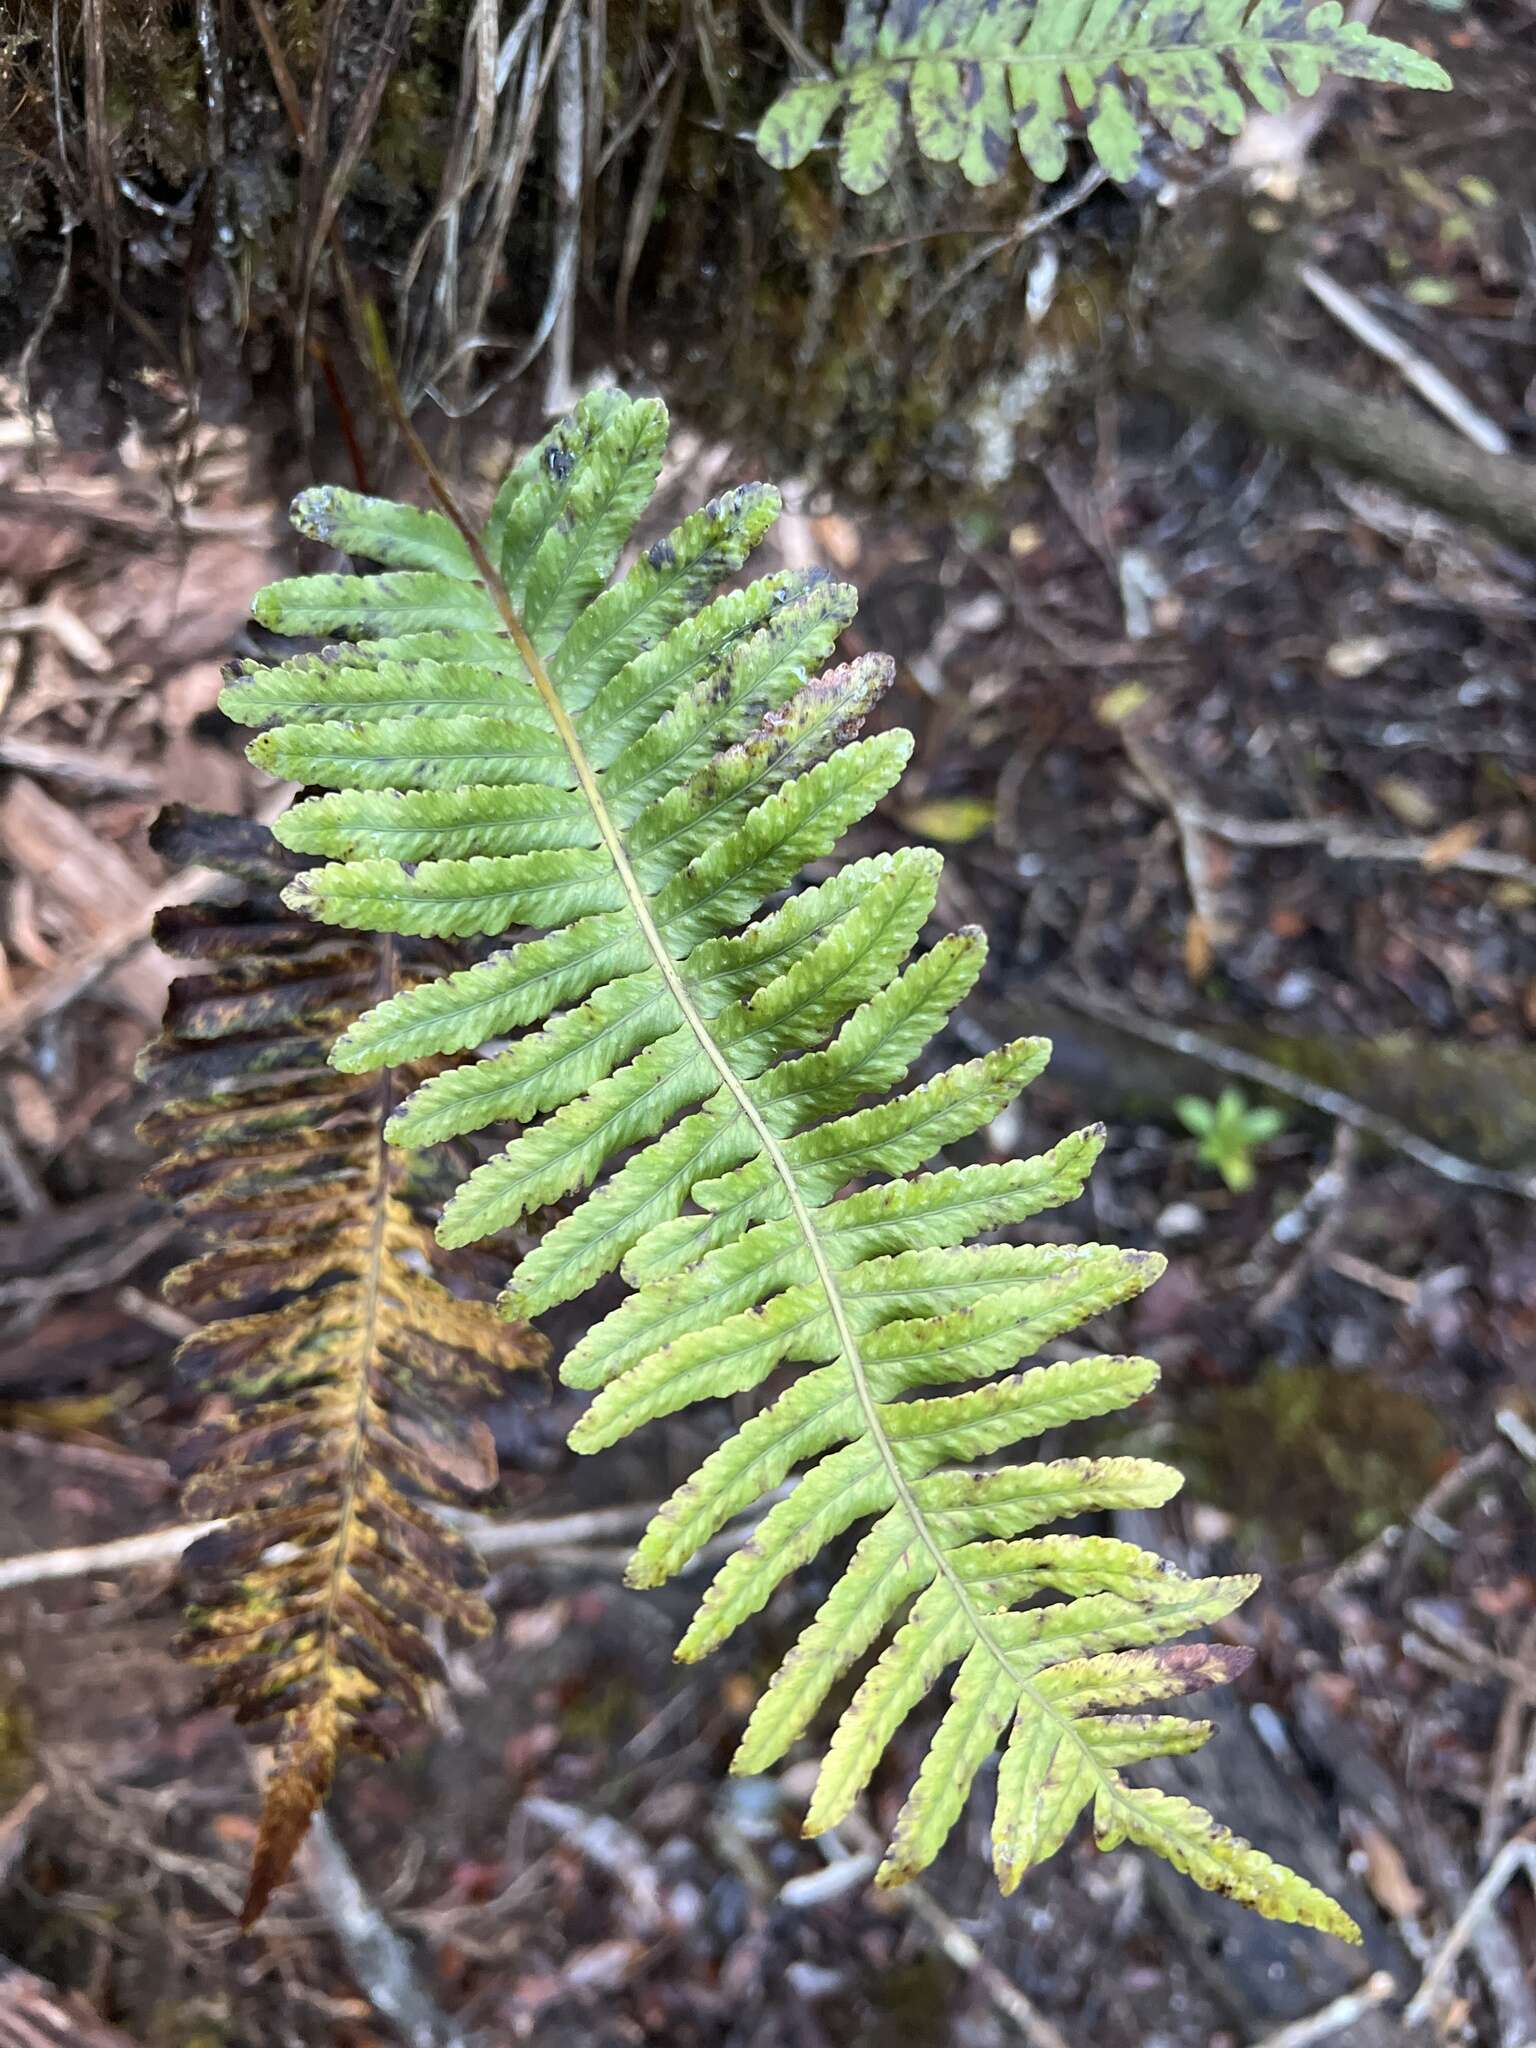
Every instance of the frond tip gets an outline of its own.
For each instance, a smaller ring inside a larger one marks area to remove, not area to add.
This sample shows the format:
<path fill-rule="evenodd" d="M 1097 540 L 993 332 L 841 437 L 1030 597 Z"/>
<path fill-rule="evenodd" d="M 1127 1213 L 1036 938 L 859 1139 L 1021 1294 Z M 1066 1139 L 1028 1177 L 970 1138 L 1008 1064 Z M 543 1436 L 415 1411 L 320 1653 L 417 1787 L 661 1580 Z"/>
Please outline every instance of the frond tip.
<path fill-rule="evenodd" d="M 394 1094 L 388 1078 L 348 1079 L 325 1064 L 343 1025 L 400 979 L 397 943 L 323 932 L 283 909 L 276 892 L 302 869 L 260 826 L 175 808 L 154 829 L 158 848 L 238 874 L 251 888 L 243 903 L 180 907 L 162 913 L 155 934 L 167 951 L 195 957 L 205 970 L 173 984 L 164 1032 L 141 1059 L 141 1076 L 159 1097 L 140 1133 L 164 1155 L 147 1183 L 180 1209 L 205 1248 L 164 1282 L 169 1302 L 221 1312 L 179 1347 L 177 1369 L 208 1398 L 207 1418 L 180 1447 L 184 1510 L 193 1517 L 228 1518 L 185 1554 L 193 1592 L 181 1652 L 213 1673 L 208 1695 L 245 1722 L 275 1726 L 276 1746 L 243 1917 L 250 1926 L 287 1869 L 346 1748 L 388 1755 L 390 1719 L 403 1709 L 420 1714 L 439 1661 L 423 1630 L 435 1618 L 471 1635 L 489 1626 L 474 1551 L 422 1503 L 465 1500 L 494 1482 L 497 1461 L 488 1428 L 456 1412 L 545 1355 L 544 1341 L 450 1290 L 450 1265 L 418 1211 L 409 1160 L 382 1141 Z"/>
<path fill-rule="evenodd" d="M 593 393 L 515 471 L 461 556 L 439 517 L 332 493 L 302 501 L 301 521 L 388 564 L 386 574 L 300 578 L 262 593 L 258 615 L 278 631 L 350 634 L 333 652 L 247 673 L 224 708 L 265 727 L 252 752 L 275 770 L 324 787 L 278 825 L 283 840 L 321 858 L 284 892 L 289 906 L 328 925 L 431 935 L 533 930 L 456 973 L 394 994 L 349 1025 L 331 1059 L 345 1074 L 482 1046 L 483 1056 L 426 1079 L 389 1119 L 390 1140 L 416 1146 L 498 1126 L 506 1142 L 464 1180 L 438 1227 L 440 1244 L 466 1246 L 557 1202 L 564 1210 L 510 1276 L 502 1308 L 524 1316 L 576 1298 L 617 1267 L 634 1289 L 564 1359 L 563 1378 L 595 1395 L 570 1440 L 591 1452 L 698 1401 L 761 1397 L 657 1514 L 630 1566 L 635 1585 L 667 1581 L 735 1517 L 791 1484 L 715 1576 L 678 1651 L 699 1658 L 759 1611 L 796 1570 L 857 1529 L 852 1556 L 750 1718 L 735 1765 L 760 1772 L 781 1758 L 858 1666 L 863 1674 L 831 1737 L 806 1824 L 830 1827 L 867 1785 L 904 1719 L 941 1685 L 949 1695 L 880 1875 L 896 1883 L 931 1862 L 999 1744 L 995 1862 L 1005 1888 L 1058 1846 L 1090 1806 L 1100 1841 L 1133 1840 L 1265 1911 L 1349 1935 L 1351 1923 L 1323 1895 L 1183 1804 L 1127 1785 L 1124 1769 L 1198 1744 L 1208 1726 L 1156 1709 L 1241 1668 L 1242 1651 L 1177 1639 L 1230 1613 L 1253 1582 L 1186 1577 L 1123 1541 L 1039 1532 L 1058 1519 L 1165 1501 L 1178 1475 L 1136 1457 L 994 1463 L 1043 1431 L 1125 1407 L 1156 1381 L 1149 1360 L 1099 1355 L 1028 1366 L 1040 1348 L 1147 1286 L 1163 1262 L 1134 1249 L 990 1241 L 1080 1193 L 1105 1136 L 1095 1125 L 1021 1161 L 944 1164 L 1042 1071 L 1050 1046 L 1030 1036 L 945 1068 L 932 1048 L 980 972 L 986 943 L 970 928 L 919 945 L 939 890 L 939 856 L 906 846 L 836 866 L 837 841 L 893 790 L 912 745 L 904 731 L 860 732 L 892 677 L 879 655 L 820 670 L 853 612 L 853 593 L 816 572 L 773 575 L 712 598 L 771 521 L 778 500 L 760 485 L 726 494 L 611 575 L 657 475 L 664 419 L 654 402 Z"/>
<path fill-rule="evenodd" d="M 1090 149 L 1109 177 L 1125 183 L 1140 167 L 1147 119 L 1188 149 L 1202 146 L 1212 131 L 1235 136 L 1246 120 L 1239 82 L 1264 111 L 1284 112 L 1290 91 L 1310 95 L 1328 73 L 1399 85 L 1446 90 L 1451 82 L 1438 63 L 1345 17 L 1335 0 L 1016 0 L 850 0 L 830 77 L 804 80 L 781 95 L 759 125 L 757 148 L 767 162 L 783 170 L 801 163 L 841 113 L 840 173 L 849 190 L 868 195 L 886 184 L 898 159 L 906 110 L 921 154 L 937 162 L 957 161 L 969 182 L 986 186 L 1004 174 L 1014 145 L 1038 178 L 1050 182 L 1063 176 L 1075 109 Z"/>

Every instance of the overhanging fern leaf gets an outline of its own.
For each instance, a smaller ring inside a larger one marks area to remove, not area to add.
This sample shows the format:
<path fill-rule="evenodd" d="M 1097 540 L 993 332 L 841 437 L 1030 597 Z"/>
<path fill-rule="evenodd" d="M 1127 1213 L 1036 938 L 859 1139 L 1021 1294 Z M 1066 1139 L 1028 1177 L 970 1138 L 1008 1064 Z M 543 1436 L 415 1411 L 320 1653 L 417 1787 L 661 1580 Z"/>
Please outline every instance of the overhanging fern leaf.
<path fill-rule="evenodd" d="M 1049 1047 L 1033 1038 L 939 1071 L 926 1051 L 978 975 L 985 943 L 970 929 L 914 951 L 935 903 L 940 860 L 924 848 L 875 853 L 778 900 L 894 787 L 911 745 L 903 731 L 856 736 L 892 672 L 876 655 L 816 674 L 852 611 L 852 593 L 815 575 L 780 575 L 700 606 L 712 580 L 741 564 L 775 505 L 758 486 L 722 498 L 607 582 L 660 459 L 661 408 L 609 393 L 587 400 L 512 475 L 464 570 L 418 511 L 390 517 L 338 490 L 306 496 L 304 523 L 369 547 L 387 573 L 276 584 L 255 605 L 268 626 L 369 636 L 235 684 L 225 708 L 269 724 L 252 753 L 281 772 L 330 787 L 279 822 L 278 836 L 328 859 L 294 878 L 286 902 L 329 925 L 432 934 L 537 930 L 457 974 L 392 996 L 349 1027 L 332 1057 L 346 1073 L 479 1045 L 483 1058 L 427 1080 L 391 1118 L 390 1138 L 415 1145 L 498 1124 L 516 1133 L 464 1182 L 442 1218 L 440 1241 L 466 1245 L 560 1199 L 567 1211 L 520 1262 L 502 1301 L 517 1316 L 573 1299 L 620 1264 L 635 1290 L 569 1353 L 564 1378 L 596 1392 L 571 1441 L 592 1451 L 692 1402 L 763 1392 L 764 1400 L 661 1509 L 633 1559 L 635 1584 L 667 1580 L 737 1513 L 801 1474 L 710 1585 L 679 1654 L 702 1656 L 844 1531 L 862 1530 L 853 1557 L 751 1717 L 737 1766 L 765 1770 L 802 1736 L 843 1676 L 872 1657 L 832 1736 L 807 1823 L 820 1830 L 847 1811 L 907 1715 L 935 1688 L 948 1700 L 881 1875 L 896 1882 L 933 1859 L 984 1762 L 1000 1745 L 995 1858 L 1005 1887 L 1060 1844 L 1089 1807 L 1101 1843 L 1132 1840 L 1265 1912 L 1353 1935 L 1337 1906 L 1191 1806 L 1129 1785 L 1125 1768 L 1199 1743 L 1208 1726 L 1153 1709 L 1241 1669 L 1241 1650 L 1176 1640 L 1236 1607 L 1251 1580 L 1186 1578 L 1124 1542 L 1035 1532 L 1061 1517 L 1166 1500 L 1178 1475 L 1136 1457 L 993 1465 L 995 1455 L 1057 1426 L 1126 1406 L 1156 1380 L 1147 1360 L 1098 1356 L 1027 1368 L 1032 1352 L 1155 1279 L 1160 1260 L 1109 1246 L 977 1243 L 1079 1193 L 1104 1137 L 1096 1126 L 1022 1162 L 929 1167 L 936 1154 L 980 1130 L 1042 1069 Z M 580 800 L 558 811 L 567 839 L 551 841 L 549 793 Z"/>
<path fill-rule="evenodd" d="M 1346 18 L 1337 0 L 1036 0 L 850 0 L 830 77 L 797 82 L 777 100 L 760 125 L 757 146 L 768 163 L 784 170 L 800 163 L 841 113 L 840 175 L 851 190 L 868 195 L 887 183 L 898 157 L 907 108 L 919 150 L 932 161 L 957 161 L 969 182 L 983 186 L 1002 176 L 1015 143 L 1036 177 L 1056 181 L 1066 169 L 1066 140 L 1080 116 L 1088 145 L 1110 178 L 1132 178 L 1142 158 L 1144 115 L 1184 147 L 1197 148 L 1214 132 L 1235 136 L 1246 118 L 1240 83 L 1263 110 L 1283 111 L 1290 91 L 1309 96 L 1329 72 L 1389 84 L 1444 89 L 1451 83 L 1439 64 Z"/>
<path fill-rule="evenodd" d="M 339 1030 L 402 979 L 400 942 L 323 932 L 282 906 L 277 892 L 302 870 L 258 825 L 173 808 L 155 827 L 159 850 L 239 875 L 251 888 L 242 903 L 168 909 L 156 925 L 160 944 L 202 968 L 172 986 L 164 1034 L 142 1056 L 141 1076 L 161 1098 L 140 1129 L 163 1157 L 148 1183 L 183 1212 L 205 1248 L 164 1283 L 169 1301 L 221 1313 L 180 1346 L 179 1370 L 210 1397 L 210 1418 L 183 1446 L 184 1506 L 191 1516 L 229 1518 L 186 1554 L 194 1593 L 182 1650 L 214 1673 L 209 1692 L 244 1721 L 276 1725 L 277 1743 L 243 1918 L 250 1925 L 285 1872 L 346 1748 L 387 1754 L 390 1713 L 421 1710 L 439 1662 L 423 1630 L 436 1617 L 471 1635 L 488 1627 L 474 1551 L 421 1503 L 464 1500 L 493 1482 L 497 1462 L 488 1429 L 455 1411 L 545 1355 L 544 1340 L 449 1290 L 450 1266 L 413 1199 L 411 1156 L 386 1149 L 382 1132 L 396 1093 L 390 1075 L 349 1079 L 326 1064 Z"/>

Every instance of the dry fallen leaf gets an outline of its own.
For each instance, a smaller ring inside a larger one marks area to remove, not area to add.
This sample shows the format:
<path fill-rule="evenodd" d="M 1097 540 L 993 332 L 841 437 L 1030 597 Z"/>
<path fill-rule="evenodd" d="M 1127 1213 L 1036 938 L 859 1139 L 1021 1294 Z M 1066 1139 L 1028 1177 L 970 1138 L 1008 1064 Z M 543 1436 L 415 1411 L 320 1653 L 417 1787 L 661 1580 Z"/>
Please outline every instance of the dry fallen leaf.
<path fill-rule="evenodd" d="M 853 570 L 861 560 L 862 545 L 859 527 L 851 520 L 838 514 L 828 514 L 810 520 L 811 529 L 822 549 L 836 568 L 845 572 Z"/>
<path fill-rule="evenodd" d="M 902 807 L 899 814 L 906 827 L 918 836 L 942 844 L 963 844 L 975 839 L 989 828 L 994 821 L 996 806 L 990 800 L 965 796 L 928 798 Z"/>
<path fill-rule="evenodd" d="M 1480 821 L 1473 819 L 1449 827 L 1434 837 L 1425 848 L 1422 856 L 1424 868 L 1433 870 L 1449 865 L 1477 845 L 1483 836 L 1485 827 Z"/>
<path fill-rule="evenodd" d="M 1418 785 L 1402 776 L 1388 775 L 1380 778 L 1375 785 L 1375 793 L 1380 801 L 1400 824 L 1414 831 L 1427 831 L 1435 825 L 1440 814 L 1435 800 Z"/>
<path fill-rule="evenodd" d="M 1186 923 L 1184 935 L 1184 964 L 1187 977 L 1192 984 L 1199 984 L 1207 979 L 1214 963 L 1214 951 L 1207 921 L 1197 913 L 1191 916 Z"/>
<path fill-rule="evenodd" d="M 71 954 L 117 928 L 147 924 L 153 888 L 115 844 L 94 832 L 81 816 L 52 799 L 26 775 L 16 775 L 0 807 L 0 852 L 34 892 L 40 921 L 45 918 L 62 954 Z M 159 1020 L 172 971 L 165 957 L 146 947 L 124 962 L 109 979 L 115 994 L 149 1023 Z"/>
<path fill-rule="evenodd" d="M 1361 1850 L 1365 1861 L 1365 1877 L 1372 1894 L 1387 1913 L 1397 1920 L 1413 1918 L 1424 1908 L 1425 1894 L 1412 1880 L 1400 1850 L 1373 1821 L 1361 1820 L 1358 1830 Z"/>
<path fill-rule="evenodd" d="M 1366 635 L 1339 641 L 1328 648 L 1324 658 L 1326 669 L 1335 676 L 1347 680 L 1360 678 L 1383 665 L 1395 651 L 1393 642 L 1384 636 Z"/>

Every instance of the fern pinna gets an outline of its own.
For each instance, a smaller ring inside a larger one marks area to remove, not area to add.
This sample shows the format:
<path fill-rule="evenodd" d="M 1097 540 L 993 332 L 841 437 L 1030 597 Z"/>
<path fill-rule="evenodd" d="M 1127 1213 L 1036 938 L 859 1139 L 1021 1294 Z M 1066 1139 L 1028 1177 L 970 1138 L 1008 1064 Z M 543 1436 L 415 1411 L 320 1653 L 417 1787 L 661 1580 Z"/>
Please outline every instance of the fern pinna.
<path fill-rule="evenodd" d="M 763 1606 L 781 1581 L 856 1526 L 858 1547 L 752 1715 L 735 1767 L 762 1772 L 786 1753 L 844 1677 L 878 1648 L 834 1730 L 806 1824 L 821 1831 L 848 1812 L 904 1718 L 948 1675 L 948 1700 L 880 1875 L 897 1882 L 932 1860 L 997 1745 L 996 1867 L 1006 1888 L 1062 1843 L 1086 1807 L 1104 1847 L 1129 1839 L 1260 1910 L 1352 1934 L 1339 1908 L 1186 1801 L 1127 1783 L 1125 1767 L 1202 1743 L 1209 1724 L 1151 1710 L 1242 1668 L 1240 1649 L 1173 1640 L 1235 1608 L 1253 1581 L 1187 1578 L 1124 1541 L 1033 1532 L 1060 1517 L 1165 1500 L 1178 1475 L 1132 1456 L 991 1465 L 992 1455 L 1046 1430 L 1131 1403 L 1157 1378 L 1145 1359 L 1090 1356 L 1013 1372 L 1031 1351 L 1155 1278 L 1158 1259 L 1110 1247 L 974 1242 L 1078 1194 L 1103 1139 L 1095 1127 L 1028 1161 L 918 1169 L 989 1122 L 1045 1064 L 1046 1042 L 1029 1038 L 903 1086 L 982 965 L 983 937 L 966 929 L 912 952 L 935 903 L 939 856 L 919 847 L 871 855 L 780 898 L 894 787 L 912 743 L 902 730 L 854 737 L 893 673 L 878 654 L 819 671 L 854 612 L 854 592 L 819 572 L 781 572 L 714 598 L 776 516 L 777 494 L 752 484 L 723 495 L 610 575 L 656 483 L 667 427 L 660 404 L 591 395 L 507 478 L 481 535 L 455 518 L 317 488 L 296 501 L 301 531 L 389 566 L 384 574 L 300 576 L 261 593 L 255 614 L 282 634 L 348 636 L 327 654 L 249 668 L 222 700 L 232 718 L 267 727 L 250 750 L 273 773 L 325 788 L 279 820 L 283 843 L 322 860 L 288 885 L 287 904 L 330 925 L 446 937 L 537 930 L 467 969 L 395 995 L 350 1025 L 331 1058 L 347 1074 L 476 1047 L 484 1056 L 427 1079 L 392 1116 L 389 1138 L 415 1147 L 499 1125 L 516 1134 L 466 1178 L 441 1219 L 440 1241 L 464 1246 L 558 1200 L 568 1208 L 512 1273 L 502 1309 L 523 1317 L 577 1297 L 617 1265 L 635 1289 L 564 1360 L 566 1381 L 596 1391 L 571 1440 L 590 1452 L 692 1402 L 777 1388 L 662 1507 L 632 1561 L 637 1586 L 666 1581 L 731 1519 L 806 1469 L 713 1579 L 679 1652 L 697 1659 Z"/>
<path fill-rule="evenodd" d="M 1290 90 L 1311 95 L 1328 73 L 1393 84 L 1445 90 L 1451 82 L 1436 62 L 1345 17 L 1338 0 L 1010 0 L 850 0 L 829 77 L 800 80 L 779 97 L 759 125 L 758 150 L 775 168 L 792 168 L 817 145 L 833 116 L 843 115 L 838 170 L 849 190 L 866 195 L 885 185 L 898 161 L 907 106 L 919 151 L 933 161 L 957 161 L 969 182 L 984 186 L 1003 176 L 1015 145 L 1037 178 L 1054 182 L 1066 171 L 1066 144 L 1080 116 L 1084 140 L 1107 175 L 1124 183 L 1142 163 L 1148 119 L 1187 149 L 1242 130 L 1246 113 L 1236 80 L 1265 111 L 1284 112 Z"/>
<path fill-rule="evenodd" d="M 140 1075 L 160 1098 L 140 1132 L 163 1156 L 148 1184 L 181 1210 L 205 1248 L 164 1283 L 172 1303 L 224 1312 L 180 1345 L 179 1371 L 210 1398 L 208 1418 L 183 1445 L 184 1505 L 191 1515 L 228 1518 L 186 1554 L 194 1589 L 183 1653 L 212 1670 L 211 1697 L 278 1734 L 243 1918 L 254 1921 L 290 1862 L 345 1748 L 388 1754 L 390 1721 L 402 1708 L 419 1714 L 440 1662 L 422 1629 L 436 1617 L 471 1635 L 489 1626 L 473 1549 L 421 1503 L 463 1500 L 494 1482 L 497 1459 L 488 1429 L 456 1412 L 547 1352 L 542 1339 L 443 1285 L 451 1263 L 420 1216 L 411 1158 L 382 1142 L 395 1091 L 390 1075 L 350 1077 L 326 1063 L 340 1030 L 417 968 L 399 941 L 320 931 L 278 899 L 304 867 L 259 824 L 173 808 L 156 822 L 156 850 L 236 875 L 248 888 L 241 900 L 169 908 L 156 921 L 159 943 L 203 968 L 172 985 L 164 1033 L 141 1056 Z"/>

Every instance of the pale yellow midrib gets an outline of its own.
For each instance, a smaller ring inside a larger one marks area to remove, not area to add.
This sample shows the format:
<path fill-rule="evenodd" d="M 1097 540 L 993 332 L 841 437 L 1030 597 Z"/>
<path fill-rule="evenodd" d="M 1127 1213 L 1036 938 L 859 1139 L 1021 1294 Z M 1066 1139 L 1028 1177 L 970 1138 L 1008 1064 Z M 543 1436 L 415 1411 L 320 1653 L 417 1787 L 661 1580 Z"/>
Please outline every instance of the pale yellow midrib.
<path fill-rule="evenodd" d="M 372 1140 L 373 1167 L 372 1214 L 364 1266 L 357 1344 L 357 1391 L 351 1419 L 351 1442 L 347 1457 L 326 1598 L 319 1626 L 318 1667 L 323 1675 L 339 1662 L 335 1649 L 337 1607 L 343 1582 L 352 1576 L 350 1565 L 352 1533 L 367 1460 L 372 1383 L 382 1309 L 382 1276 L 390 1209 L 390 1152 L 383 1133 L 393 1104 L 393 1070 L 385 1066 L 380 1075 L 380 1111 Z M 380 943 L 380 1002 L 395 991 L 396 947 L 392 937 L 385 937 Z"/>

